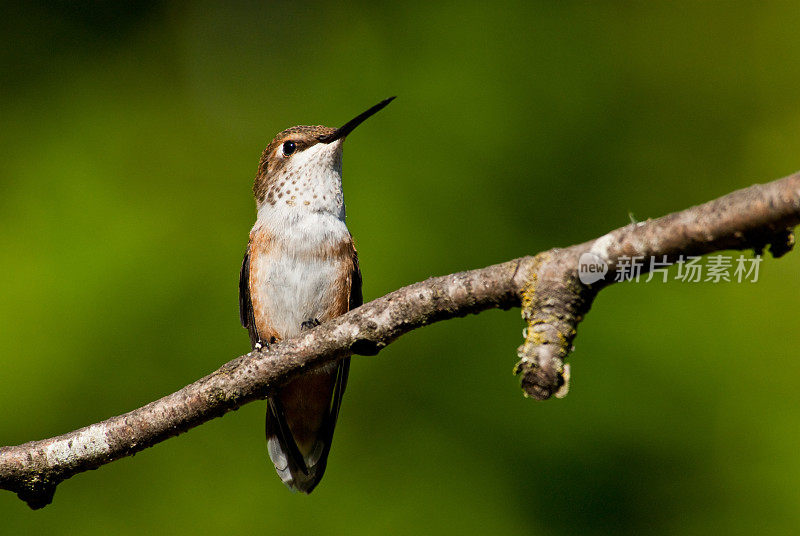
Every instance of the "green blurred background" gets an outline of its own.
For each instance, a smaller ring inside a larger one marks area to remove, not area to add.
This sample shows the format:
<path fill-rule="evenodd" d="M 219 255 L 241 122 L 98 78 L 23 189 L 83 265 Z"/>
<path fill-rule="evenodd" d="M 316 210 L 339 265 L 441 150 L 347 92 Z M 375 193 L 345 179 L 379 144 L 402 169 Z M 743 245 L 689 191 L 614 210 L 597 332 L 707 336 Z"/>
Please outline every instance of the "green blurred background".
<path fill-rule="evenodd" d="M 176 390 L 249 349 L 246 333 L 238 324 L 237 273 L 255 210 L 250 190 L 260 152 L 276 132 L 293 124 L 339 125 L 386 96 L 398 99 L 349 137 L 344 161 L 348 224 L 359 246 L 367 300 L 418 280 L 587 240 L 635 219 L 655 217 L 800 169 L 800 5 L 796 3 L 406 3 L 392 7 L 362 3 L 62 2 L 4 5 L 0 56 L 0 444 L 16 444 L 61 433 L 124 412 Z M 309 498 L 286 491 L 268 462 L 263 434 L 264 403 L 254 403 L 154 448 L 62 483 L 51 506 L 35 513 L 9 492 L 0 493 L 1 533 L 109 533 L 420 534 L 790 534 L 800 526 L 800 376 L 798 319 L 800 254 L 765 260 L 757 284 L 628 283 L 604 290 L 580 330 L 572 362 L 573 388 L 567 399 L 538 403 L 523 398 L 511 373 L 522 326 L 518 311 L 492 312 L 427 327 L 402 338 L 375 358 L 356 357 L 327 475 Z"/>

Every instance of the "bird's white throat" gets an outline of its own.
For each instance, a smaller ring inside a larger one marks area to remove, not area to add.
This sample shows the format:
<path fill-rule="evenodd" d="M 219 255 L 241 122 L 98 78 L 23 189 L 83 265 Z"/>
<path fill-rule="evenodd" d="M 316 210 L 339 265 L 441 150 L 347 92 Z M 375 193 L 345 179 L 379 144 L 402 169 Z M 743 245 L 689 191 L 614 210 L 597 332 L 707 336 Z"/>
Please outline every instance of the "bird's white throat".
<path fill-rule="evenodd" d="M 261 202 L 258 208 L 258 217 L 273 217 L 279 215 L 284 218 L 296 218 L 306 213 L 329 213 L 344 221 L 345 217 L 345 208 L 342 187 L 342 139 L 328 144 L 318 143 L 291 157 L 286 163 L 279 176 L 273 178 L 269 187 L 272 202 Z"/>

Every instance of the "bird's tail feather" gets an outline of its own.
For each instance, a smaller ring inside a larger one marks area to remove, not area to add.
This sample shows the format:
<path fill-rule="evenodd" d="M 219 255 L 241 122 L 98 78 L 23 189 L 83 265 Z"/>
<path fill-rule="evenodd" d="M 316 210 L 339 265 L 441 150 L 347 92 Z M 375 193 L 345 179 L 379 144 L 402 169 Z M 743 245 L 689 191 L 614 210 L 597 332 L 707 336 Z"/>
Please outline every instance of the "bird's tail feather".
<path fill-rule="evenodd" d="M 349 370 L 349 358 L 345 358 L 337 364 L 330 402 L 324 412 L 319 430 L 311 448 L 303 455 L 290 427 L 280 393 L 269 399 L 266 417 L 266 432 L 268 453 L 281 480 L 292 490 L 309 493 L 317 486 L 325 471 L 330 450 L 333 434 L 347 381 Z"/>

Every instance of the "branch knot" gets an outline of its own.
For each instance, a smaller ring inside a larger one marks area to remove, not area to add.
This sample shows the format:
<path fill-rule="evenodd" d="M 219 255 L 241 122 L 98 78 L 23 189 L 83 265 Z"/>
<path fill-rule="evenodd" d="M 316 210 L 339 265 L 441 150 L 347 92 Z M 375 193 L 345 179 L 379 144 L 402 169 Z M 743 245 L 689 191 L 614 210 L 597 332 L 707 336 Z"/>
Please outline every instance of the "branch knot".
<path fill-rule="evenodd" d="M 526 397 L 544 400 L 554 396 L 561 398 L 567 394 L 570 371 L 565 359 L 571 351 L 578 324 L 589 309 L 597 291 L 580 282 L 577 275 L 578 255 L 572 255 L 567 251 L 561 251 L 557 257 L 548 252 L 537 255 L 529 267 L 527 279 L 521 290 L 522 316 L 527 325 L 523 332 L 525 341 L 518 349 L 519 360 L 514 369 L 514 373 L 521 376 L 521 386 Z"/>

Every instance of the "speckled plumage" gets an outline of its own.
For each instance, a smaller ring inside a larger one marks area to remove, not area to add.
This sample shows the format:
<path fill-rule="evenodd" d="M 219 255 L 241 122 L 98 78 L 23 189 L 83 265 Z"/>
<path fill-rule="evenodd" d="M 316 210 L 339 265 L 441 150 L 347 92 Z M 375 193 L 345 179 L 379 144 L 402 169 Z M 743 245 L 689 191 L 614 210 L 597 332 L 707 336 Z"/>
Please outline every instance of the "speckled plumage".
<path fill-rule="evenodd" d="M 253 192 L 257 201 L 266 200 L 266 196 L 271 192 L 275 195 L 278 191 L 276 187 L 278 182 L 286 178 L 284 171 L 287 163 L 286 159 L 280 158 L 279 151 L 283 143 L 290 140 L 300 143 L 302 150 L 319 143 L 319 137 L 332 134 L 336 129 L 319 125 L 311 126 L 304 126 L 300 125 L 288 128 L 278 133 L 265 149 L 262 154 L 253 188 Z M 273 202 L 278 198 L 274 195 L 269 202 Z"/>

